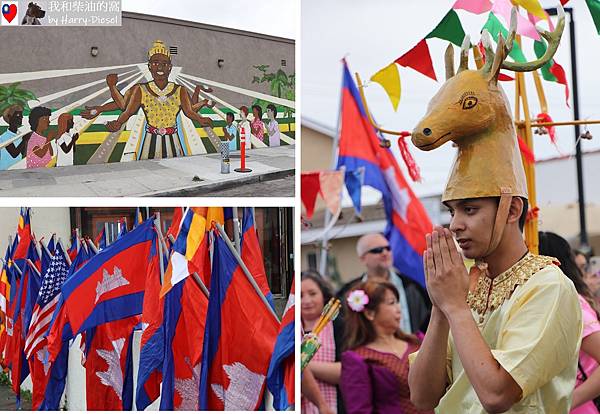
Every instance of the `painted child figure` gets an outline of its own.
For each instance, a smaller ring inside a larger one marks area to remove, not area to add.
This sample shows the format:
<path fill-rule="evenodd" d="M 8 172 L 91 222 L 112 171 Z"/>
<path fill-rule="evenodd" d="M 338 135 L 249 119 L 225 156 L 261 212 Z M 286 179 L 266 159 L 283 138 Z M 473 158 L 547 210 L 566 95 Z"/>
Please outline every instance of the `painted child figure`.
<path fill-rule="evenodd" d="M 427 247 L 423 257 L 428 293 L 433 304 L 430 322 L 419 353 L 411 355 L 409 381 L 411 400 L 420 409 L 434 409 L 440 413 L 459 413 L 482 414 L 490 412 L 527 413 L 567 413 L 570 407 L 577 371 L 578 354 L 582 330 L 582 317 L 577 290 L 556 264 L 556 259 L 530 253 L 522 235 L 528 207 L 526 179 L 508 102 L 497 81 L 501 68 L 522 72 L 535 70 L 547 63 L 556 51 L 564 25 L 564 12 L 559 5 L 559 22 L 554 33 L 542 32 L 549 44 L 546 55 L 532 63 L 504 62 L 513 42 L 516 26 L 516 12 L 514 8 L 507 45 L 500 34 L 495 55 L 486 31 L 482 35 L 486 52 L 486 65 L 476 71 L 466 68 L 470 39 L 464 40 L 459 71 L 454 75 L 453 54 L 447 53 L 446 70 L 447 80 L 429 104 L 428 111 L 412 133 L 412 141 L 420 149 L 430 151 L 451 140 L 457 144 L 458 152 L 441 201 L 449 208 L 452 217 L 449 230 L 437 226 L 426 239 Z M 453 234 L 466 258 L 475 259 L 476 265 L 468 272 L 454 242 Z"/>
<path fill-rule="evenodd" d="M 265 130 L 264 124 L 262 120 L 262 108 L 258 105 L 253 105 L 252 108 L 253 115 L 253 119 L 251 123 L 252 134 L 261 141 L 264 141 L 264 128 Z"/>
<path fill-rule="evenodd" d="M 17 136 L 18 130 L 22 125 L 23 117 L 23 108 L 18 105 L 12 105 L 5 110 L 2 115 L 4 121 L 8 124 L 8 128 L 4 133 L 0 134 L 0 144 L 1 144 L 10 140 L 12 141 L 0 150 L 0 170 L 5 170 L 7 169 L 22 159 L 26 154 L 27 140 L 22 138 L 15 140 L 20 142 L 16 145 L 14 139 Z"/>
<path fill-rule="evenodd" d="M 267 114 L 269 121 L 267 126 L 267 130 L 269 138 L 269 146 L 273 147 L 280 146 L 280 134 L 279 125 L 276 118 L 277 111 L 275 105 L 269 104 L 267 107 Z"/>
<path fill-rule="evenodd" d="M 249 110 L 247 106 L 242 106 L 238 109 L 240 109 L 240 115 L 241 119 L 239 123 L 239 127 L 240 135 L 243 127 L 245 134 L 245 146 L 247 150 L 251 148 L 251 125 L 248 119 Z M 241 139 L 241 134 L 240 137 Z"/>
<path fill-rule="evenodd" d="M 234 120 L 234 114 L 230 112 L 226 114 L 226 121 L 227 123 L 223 130 L 225 138 L 229 141 L 229 148 L 230 152 L 237 150 L 237 125 Z"/>
<path fill-rule="evenodd" d="M 74 150 L 76 142 L 80 138 L 78 133 L 73 134 L 70 132 L 74 126 L 73 115 L 66 113 L 60 115 L 58 121 L 58 129 L 59 127 L 58 135 L 59 137 L 56 141 L 57 146 L 56 150 L 57 156 L 57 161 L 56 166 L 66 166 L 73 165 Z"/>

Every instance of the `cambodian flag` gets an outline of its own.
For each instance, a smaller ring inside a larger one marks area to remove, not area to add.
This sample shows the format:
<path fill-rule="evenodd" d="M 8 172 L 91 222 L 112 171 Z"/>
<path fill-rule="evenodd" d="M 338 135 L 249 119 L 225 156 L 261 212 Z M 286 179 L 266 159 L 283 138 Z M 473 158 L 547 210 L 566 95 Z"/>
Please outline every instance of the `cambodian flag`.
<path fill-rule="evenodd" d="M 243 272 L 226 243 L 220 236 L 216 236 L 213 251 L 213 265 L 211 279 L 211 290 L 206 321 L 199 396 L 199 410 L 235 410 L 242 411 L 255 410 L 261 405 L 266 377 L 278 330 L 279 324 L 268 305 L 264 303 Z"/>
<path fill-rule="evenodd" d="M 162 370 L 163 377 L 160 410 L 176 410 L 197 411 L 202 352 L 208 302 L 207 298 L 192 277 L 188 277 L 169 291 L 165 297 L 164 310 L 165 352 Z"/>
<path fill-rule="evenodd" d="M 275 410 L 283 411 L 294 405 L 295 401 L 295 363 L 294 359 L 295 337 L 295 283 L 292 281 L 292 286 L 286 307 L 283 316 L 279 332 L 268 371 L 266 383 L 269 390 L 273 395 L 274 399 L 273 404 Z"/>
<path fill-rule="evenodd" d="M 241 251 L 241 257 L 250 272 L 253 276 L 261 290 L 267 299 L 272 308 L 275 309 L 273 297 L 268 284 L 264 265 L 264 261 L 259 242 L 255 226 L 252 208 L 245 207 L 242 226 Z"/>
<path fill-rule="evenodd" d="M 160 280 L 160 269 L 159 256 L 156 244 L 158 239 L 154 243 L 144 298 L 142 317 L 142 332 L 138 375 L 136 393 L 136 410 L 143 410 L 160 396 L 160 384 L 162 380 L 162 365 L 165 351 L 163 317 L 164 298 L 159 295 L 161 287 Z M 163 265 L 167 267 L 168 259 L 163 256 Z"/>
<path fill-rule="evenodd" d="M 92 258 L 81 268 L 66 280 L 62 288 L 62 293 L 66 315 L 74 335 L 92 327 L 115 320 L 125 318 L 142 313 L 142 308 L 146 277 L 151 259 L 151 252 L 153 241 L 156 237 L 153 220 L 150 219 L 117 240 L 112 244 Z"/>
<path fill-rule="evenodd" d="M 365 167 L 364 184 L 381 191 L 388 223 L 385 232 L 393 251 L 395 267 L 402 273 L 412 278 L 424 287 L 425 283 L 422 261 L 422 253 L 426 248 L 425 235 L 432 230 L 432 224 L 424 208 L 406 181 L 390 149 L 381 145 L 381 141 L 368 119 L 357 88 L 344 60 L 341 118 L 341 128 L 339 140 L 338 168 L 344 166 L 350 171 Z"/>
<path fill-rule="evenodd" d="M 140 315 L 136 315 L 123 319 L 104 323 L 95 327 L 85 361 L 86 375 L 86 410 L 108 410 L 112 411 L 131 410 L 133 402 L 133 376 L 132 339 L 134 327 L 140 322 Z"/>

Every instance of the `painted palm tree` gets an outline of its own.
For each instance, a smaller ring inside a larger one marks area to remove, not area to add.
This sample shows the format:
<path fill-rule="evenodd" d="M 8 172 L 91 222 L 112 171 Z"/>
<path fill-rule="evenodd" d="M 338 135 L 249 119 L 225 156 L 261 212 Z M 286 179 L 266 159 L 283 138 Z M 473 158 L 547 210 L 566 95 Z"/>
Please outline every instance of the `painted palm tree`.
<path fill-rule="evenodd" d="M 28 101 L 33 100 L 37 100 L 37 98 L 33 92 L 18 87 L 21 82 L 19 82 L 4 86 L 0 85 L 0 114 L 4 112 L 5 109 L 13 105 L 21 105 L 24 109 L 29 110 Z"/>
<path fill-rule="evenodd" d="M 262 74 L 262 77 L 256 76 L 253 77 L 252 83 L 259 83 L 269 82 L 270 93 L 274 96 L 291 100 L 295 100 L 295 74 L 287 75 L 282 69 L 278 69 L 276 73 L 267 73 L 269 65 L 252 66 Z M 252 103 L 265 107 L 269 102 L 261 99 L 257 99 Z M 285 107 L 285 117 L 292 116 L 293 109 Z"/>

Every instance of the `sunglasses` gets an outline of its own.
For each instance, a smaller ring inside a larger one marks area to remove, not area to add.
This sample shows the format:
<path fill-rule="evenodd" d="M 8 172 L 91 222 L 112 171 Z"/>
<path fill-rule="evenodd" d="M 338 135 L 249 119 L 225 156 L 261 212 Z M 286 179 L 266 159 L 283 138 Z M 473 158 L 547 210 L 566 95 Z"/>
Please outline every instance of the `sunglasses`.
<path fill-rule="evenodd" d="M 368 250 L 366 253 L 376 254 L 380 254 L 384 251 L 391 251 L 391 249 L 389 245 L 387 246 L 378 247 Z"/>

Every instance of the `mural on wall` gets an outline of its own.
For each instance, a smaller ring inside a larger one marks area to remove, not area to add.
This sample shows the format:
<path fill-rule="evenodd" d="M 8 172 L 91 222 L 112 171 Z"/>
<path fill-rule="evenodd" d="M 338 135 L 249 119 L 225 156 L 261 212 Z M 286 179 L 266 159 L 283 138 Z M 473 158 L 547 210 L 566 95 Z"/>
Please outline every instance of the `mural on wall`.
<path fill-rule="evenodd" d="M 169 47 L 157 39 L 147 51 L 148 62 L 121 66 L 0 74 L 0 170 L 94 164 L 177 157 L 217 152 L 221 141 L 229 141 L 230 151 L 239 150 L 241 127 L 247 133 L 246 148 L 259 148 L 293 144 L 295 140 L 294 90 L 295 74 L 288 75 L 281 69 L 274 73 L 267 73 L 268 65 L 253 66 L 262 73 L 262 77 L 254 76 L 252 83 L 268 82 L 271 95 L 213 81 L 184 73 L 181 67 L 173 66 Z M 22 82 L 118 70 L 123 72 L 109 74 L 101 79 L 38 98 L 35 92 L 21 88 Z M 233 92 L 248 97 L 248 104 L 238 108 L 218 97 L 214 89 Z M 61 108 L 51 108 L 47 103 L 87 89 L 96 89 L 86 96 Z M 108 92 L 111 97 L 100 105 L 88 106 L 91 101 Z"/>

